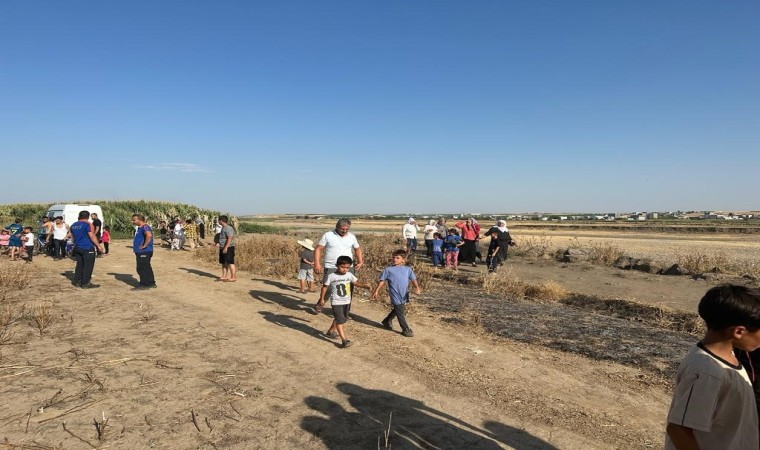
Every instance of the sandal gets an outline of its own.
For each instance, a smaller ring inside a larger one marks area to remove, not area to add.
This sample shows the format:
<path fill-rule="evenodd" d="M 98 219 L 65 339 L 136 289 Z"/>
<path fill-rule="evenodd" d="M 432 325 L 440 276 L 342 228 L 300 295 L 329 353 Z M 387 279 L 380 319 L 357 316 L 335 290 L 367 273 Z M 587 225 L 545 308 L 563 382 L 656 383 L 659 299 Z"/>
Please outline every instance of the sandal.
<path fill-rule="evenodd" d="M 341 347 L 342 348 L 347 348 L 354 344 L 353 343 L 351 340 L 346 340 L 342 342 Z"/>
<path fill-rule="evenodd" d="M 334 339 L 339 337 L 339 335 L 337 332 L 327 333 L 326 331 L 325 336 L 331 339 Z"/>

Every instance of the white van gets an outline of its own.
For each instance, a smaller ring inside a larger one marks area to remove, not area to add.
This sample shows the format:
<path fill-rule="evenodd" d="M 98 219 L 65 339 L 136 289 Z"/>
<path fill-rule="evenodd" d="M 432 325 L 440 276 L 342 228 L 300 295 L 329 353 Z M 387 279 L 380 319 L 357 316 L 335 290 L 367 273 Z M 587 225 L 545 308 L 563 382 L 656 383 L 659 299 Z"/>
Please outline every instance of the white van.
<path fill-rule="evenodd" d="M 66 204 L 59 204 L 57 205 L 53 205 L 49 207 L 45 215 L 52 220 L 58 216 L 62 216 L 65 223 L 71 225 L 78 221 L 78 216 L 80 212 L 85 210 L 91 213 L 96 213 L 105 226 L 106 222 L 105 217 L 100 206 L 96 205 Z"/>

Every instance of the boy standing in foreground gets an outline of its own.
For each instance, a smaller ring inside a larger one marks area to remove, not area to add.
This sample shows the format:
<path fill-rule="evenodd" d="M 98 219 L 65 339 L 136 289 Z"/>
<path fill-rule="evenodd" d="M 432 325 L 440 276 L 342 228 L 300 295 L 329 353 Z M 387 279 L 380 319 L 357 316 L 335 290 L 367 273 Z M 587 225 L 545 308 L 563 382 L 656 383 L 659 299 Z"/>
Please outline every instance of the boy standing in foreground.
<path fill-rule="evenodd" d="M 347 339 L 344 329 L 344 325 L 348 319 L 348 315 L 350 311 L 352 288 L 354 286 L 362 288 L 371 289 L 370 285 L 359 282 L 358 278 L 353 274 L 348 271 L 353 264 L 352 258 L 345 256 L 339 256 L 336 262 L 336 271 L 328 275 L 323 284 L 318 305 L 320 311 L 326 300 L 329 291 L 330 299 L 334 315 L 334 319 L 330 328 L 326 333 L 326 337 L 333 338 L 340 337 L 342 342 L 341 348 L 347 348 L 353 344 L 352 340 Z"/>
<path fill-rule="evenodd" d="M 372 295 L 371 299 L 376 299 L 380 290 L 386 282 L 388 285 L 388 292 L 393 309 L 381 323 L 387 329 L 392 329 L 391 321 L 396 317 L 402 329 L 402 334 L 407 337 L 412 337 L 413 333 L 406 321 L 405 316 L 405 309 L 406 305 L 409 301 L 409 287 L 410 281 L 415 289 L 415 294 L 420 295 L 421 291 L 412 268 L 406 265 L 406 250 L 397 250 L 393 252 L 392 265 L 384 269 L 379 278 L 379 283 Z"/>
<path fill-rule="evenodd" d="M 734 348 L 750 352 L 760 347 L 760 291 L 741 286 L 727 284 L 711 288 L 700 301 L 698 311 L 707 326 L 705 337 L 688 353 L 681 363 L 677 372 L 673 398 L 667 420 L 665 449 L 742 449 L 759 448 L 758 418 L 753 389 L 748 374 L 734 355 Z"/>

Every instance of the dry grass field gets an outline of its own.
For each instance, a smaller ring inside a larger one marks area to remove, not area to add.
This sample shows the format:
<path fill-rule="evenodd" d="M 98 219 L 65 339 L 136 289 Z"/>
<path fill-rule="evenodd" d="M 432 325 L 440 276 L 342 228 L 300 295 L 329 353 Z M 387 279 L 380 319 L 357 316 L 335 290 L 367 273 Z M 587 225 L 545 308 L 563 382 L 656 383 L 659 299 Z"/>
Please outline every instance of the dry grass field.
<path fill-rule="evenodd" d="M 196 252 L 157 251 L 154 261 L 159 289 L 134 292 L 134 259 L 126 241 L 113 243 L 111 256 L 97 260 L 94 279 L 102 288 L 84 292 L 69 285 L 73 263 L 40 257 L 30 264 L 0 260 L 0 444 L 15 449 L 109 448 L 320 449 L 388 448 L 644 449 L 660 447 L 674 367 L 701 331 L 693 306 L 708 287 L 723 281 L 753 282 L 738 273 L 713 274 L 712 278 L 674 277 L 613 268 L 608 262 L 615 254 L 648 255 L 647 250 L 676 260 L 689 242 L 703 254 L 732 254 L 731 248 L 758 246 L 750 235 L 731 239 L 627 233 L 594 236 L 512 230 L 520 245 L 497 275 L 484 275 L 482 267 L 464 267 L 458 272 L 433 269 L 423 255 L 412 262 L 424 292 L 412 299 L 409 316 L 416 337 L 409 339 L 378 326 L 387 311 L 387 296 L 373 303 L 362 292 L 355 298 L 348 333 L 358 344 L 344 351 L 323 335 L 332 317 L 309 312 L 317 294 L 299 294 L 296 289 L 297 237 L 315 238 L 332 224 L 293 224 L 287 235 L 248 235 L 240 239 L 237 254 L 240 271 L 237 283 L 217 282 L 216 248 L 205 247 Z M 368 262 L 358 277 L 373 282 L 401 241 L 385 226 L 359 236 Z M 594 257 L 573 264 L 556 261 L 555 250 L 577 246 Z M 358 223 L 354 229 L 367 231 L 371 224 Z M 726 261 L 716 257 L 703 265 Z"/>
<path fill-rule="evenodd" d="M 691 231 L 658 232 L 631 226 L 632 230 L 610 230 L 602 226 L 581 228 L 553 223 L 531 222 L 514 222 L 509 224 L 511 233 L 523 249 L 517 247 L 516 252 L 540 253 L 552 256 L 557 250 L 571 248 L 601 249 L 606 248 L 614 254 L 624 254 L 640 258 L 649 258 L 664 263 L 678 263 L 700 272 L 709 270 L 717 266 L 726 271 L 742 275 L 747 274 L 760 279 L 760 233 L 712 232 L 701 231 L 696 225 L 691 225 Z M 294 234 L 316 235 L 318 231 L 328 229 L 333 225 L 331 219 L 317 220 L 295 220 L 291 218 L 268 218 L 267 223 L 285 228 Z M 356 233 L 388 234 L 399 237 L 404 221 L 354 220 L 352 230 Z M 719 228 L 712 226 L 703 226 L 705 230 Z M 453 220 L 449 219 L 449 226 L 453 226 Z M 491 224 L 481 223 L 485 227 Z"/>

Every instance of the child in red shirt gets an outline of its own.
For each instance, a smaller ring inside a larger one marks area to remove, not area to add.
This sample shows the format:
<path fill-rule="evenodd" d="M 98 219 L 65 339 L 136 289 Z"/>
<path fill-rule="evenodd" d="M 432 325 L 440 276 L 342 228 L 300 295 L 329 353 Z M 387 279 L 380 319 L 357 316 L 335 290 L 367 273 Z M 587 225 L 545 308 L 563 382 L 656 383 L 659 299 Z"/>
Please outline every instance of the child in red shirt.
<path fill-rule="evenodd" d="M 105 226 L 102 235 L 101 239 L 104 247 L 105 252 L 105 255 L 109 254 L 110 232 L 110 226 Z"/>

